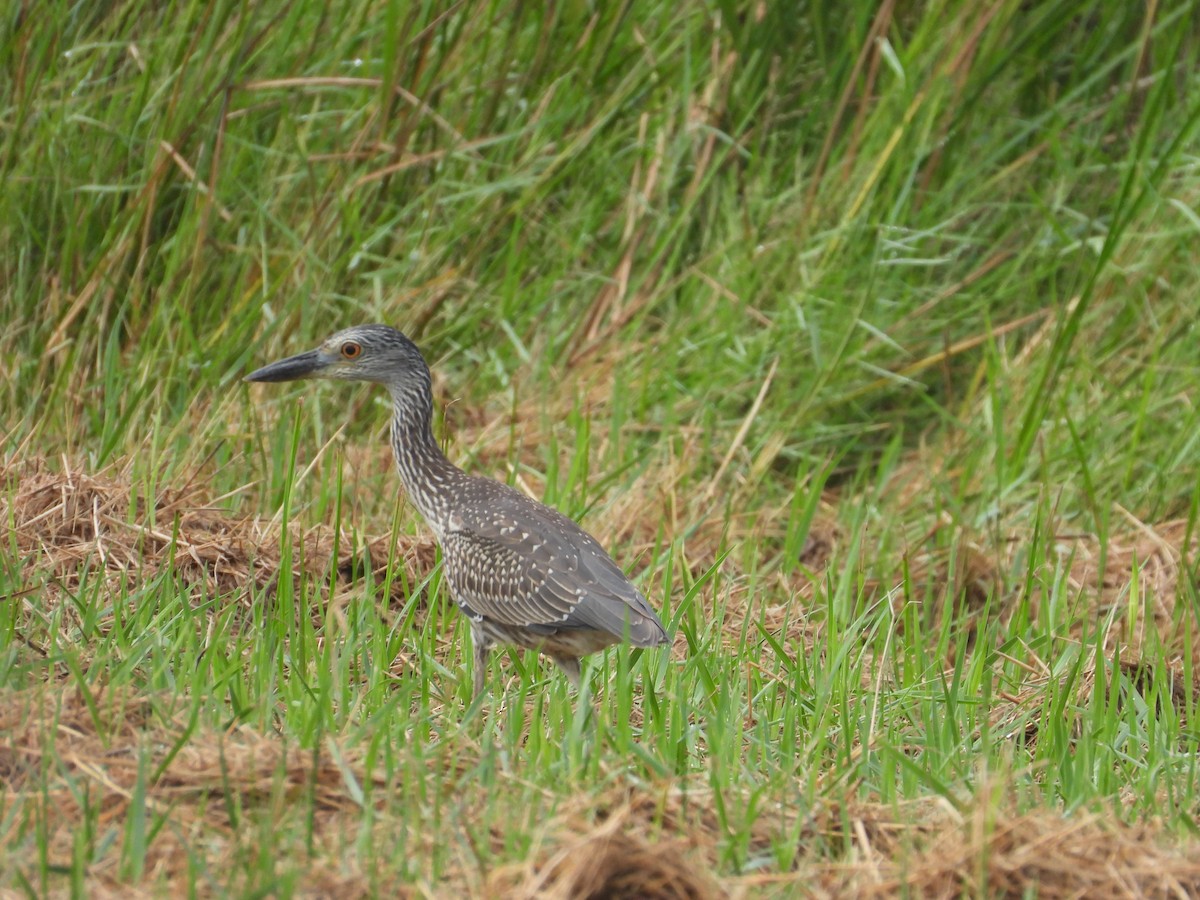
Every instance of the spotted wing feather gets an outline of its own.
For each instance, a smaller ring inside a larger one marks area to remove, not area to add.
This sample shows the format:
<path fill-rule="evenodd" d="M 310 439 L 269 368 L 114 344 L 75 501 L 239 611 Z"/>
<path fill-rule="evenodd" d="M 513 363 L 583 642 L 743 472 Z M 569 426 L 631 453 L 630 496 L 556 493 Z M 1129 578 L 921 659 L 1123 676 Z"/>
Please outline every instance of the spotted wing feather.
<path fill-rule="evenodd" d="M 665 631 L 647 602 L 598 543 L 569 518 L 497 482 L 477 482 L 472 502 L 459 506 L 442 537 L 446 573 L 466 614 L 544 634 L 573 629 L 589 629 L 627 638 L 636 646 L 656 646 L 666 641 Z"/>

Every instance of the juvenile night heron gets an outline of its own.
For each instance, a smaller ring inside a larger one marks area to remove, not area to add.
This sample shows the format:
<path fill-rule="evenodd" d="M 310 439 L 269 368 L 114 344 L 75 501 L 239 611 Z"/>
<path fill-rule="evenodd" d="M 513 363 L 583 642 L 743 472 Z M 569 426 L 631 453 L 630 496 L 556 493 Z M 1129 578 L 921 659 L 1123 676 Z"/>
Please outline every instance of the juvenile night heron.
<path fill-rule="evenodd" d="M 392 397 L 391 445 L 399 473 L 411 501 L 431 527 L 443 552 L 444 574 L 455 603 L 470 620 L 474 651 L 474 691 L 483 692 L 487 657 L 494 644 L 511 644 L 548 654 L 578 689 L 581 657 L 623 640 L 641 648 L 667 644 L 667 635 L 656 613 L 596 540 L 569 518 L 501 483 L 468 475 L 448 460 L 436 443 L 431 426 L 433 410 L 430 370 L 417 347 L 403 333 L 381 324 L 342 329 L 316 349 L 268 365 L 245 377 L 249 382 L 281 382 L 316 377 L 370 382 L 385 385 Z"/>

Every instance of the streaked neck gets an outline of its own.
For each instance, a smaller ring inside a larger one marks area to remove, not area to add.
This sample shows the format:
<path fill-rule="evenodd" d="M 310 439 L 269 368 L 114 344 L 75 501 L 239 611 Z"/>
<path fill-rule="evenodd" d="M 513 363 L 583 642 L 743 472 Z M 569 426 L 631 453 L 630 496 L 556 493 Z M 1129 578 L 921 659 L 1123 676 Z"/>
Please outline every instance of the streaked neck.
<path fill-rule="evenodd" d="M 407 385 L 390 387 L 393 403 L 393 416 L 391 424 L 391 444 L 400 477 L 413 504 L 434 529 L 440 533 L 449 515 L 453 486 L 467 476 L 445 456 L 432 434 L 432 399 L 429 385 Z"/>

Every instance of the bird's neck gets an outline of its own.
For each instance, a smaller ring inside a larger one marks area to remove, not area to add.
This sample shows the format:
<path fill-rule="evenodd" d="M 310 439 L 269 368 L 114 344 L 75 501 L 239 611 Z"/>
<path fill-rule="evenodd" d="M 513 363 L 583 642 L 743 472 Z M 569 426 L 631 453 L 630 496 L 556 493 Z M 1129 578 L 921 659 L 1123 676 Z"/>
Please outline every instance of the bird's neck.
<path fill-rule="evenodd" d="M 449 515 L 448 498 L 455 483 L 467 476 L 445 456 L 434 438 L 432 427 L 433 412 L 431 391 L 429 385 L 407 386 L 391 388 L 393 404 L 393 416 L 391 426 L 391 444 L 398 471 L 410 500 L 435 531 L 440 533 Z"/>

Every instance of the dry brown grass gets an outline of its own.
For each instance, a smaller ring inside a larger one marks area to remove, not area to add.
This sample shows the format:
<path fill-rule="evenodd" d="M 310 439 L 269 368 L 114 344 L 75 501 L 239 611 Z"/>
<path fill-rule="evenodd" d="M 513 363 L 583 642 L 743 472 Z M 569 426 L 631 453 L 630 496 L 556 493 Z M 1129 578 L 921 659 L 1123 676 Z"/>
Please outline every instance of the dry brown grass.
<path fill-rule="evenodd" d="M 529 859 L 480 875 L 467 869 L 445 883 L 417 888 L 360 868 L 351 845 L 362 814 L 347 785 L 347 778 L 380 791 L 404 790 L 370 771 L 354 747 L 326 745 L 318 754 L 287 746 L 279 736 L 244 727 L 194 730 L 177 752 L 171 753 L 185 724 L 156 712 L 154 698 L 126 695 L 83 698 L 75 688 L 50 684 L 8 697 L 0 713 L 0 776 L 4 789 L 0 818 L 9 823 L 0 845 L 23 823 L 7 816 L 18 798 L 35 799 L 53 864 L 68 865 L 77 836 L 81 795 L 100 808 L 100 824 L 121 826 L 136 801 L 143 754 L 159 774 L 144 790 L 148 813 L 170 812 L 171 825 L 151 844 L 140 884 L 120 870 L 117 853 L 87 872 L 92 896 L 157 895 L 150 887 L 182 883 L 187 878 L 188 847 L 205 846 L 212 866 L 252 851 L 254 832 L 243 824 L 252 817 L 287 823 L 299 797 L 311 798 L 314 808 L 314 852 L 294 848 L 305 862 L 301 893 L 308 896 L 426 895 L 531 898 L 708 898 L 777 895 L 891 897 L 1021 896 L 1035 884 L 1040 897 L 1190 897 L 1200 892 L 1200 863 L 1188 848 L 1173 846 L 1154 823 L 1129 826 L 1089 813 L 1012 813 L 1001 783 L 967 814 L 937 800 L 894 807 L 859 802 L 843 808 L 827 803 L 808 814 L 791 871 L 720 877 L 715 874 L 721 833 L 705 788 L 698 784 L 635 794 L 626 789 L 582 799 L 542 828 Z M 385 838 L 393 827 L 381 802 L 375 829 Z M 241 825 L 229 813 L 238 808 Z"/>
<path fill-rule="evenodd" d="M 317 755 L 289 746 L 276 735 L 237 725 L 223 731 L 189 727 L 185 718 L 162 713 L 169 698 L 100 693 L 87 699 L 65 683 L 50 683 L 6 697 L 0 713 L 0 779 L 5 787 L 0 803 L 2 819 L 23 799 L 24 816 L 35 815 L 48 836 L 46 842 L 52 864 L 69 867 L 83 815 L 82 802 L 100 809 L 97 829 L 121 828 L 139 805 L 148 816 L 169 814 L 171 824 L 149 845 L 140 884 L 148 888 L 187 882 L 190 849 L 207 846 L 212 867 L 252 851 L 253 831 L 243 827 L 245 819 L 266 817 L 282 822 L 290 817 L 288 809 L 301 793 L 314 804 L 318 844 L 339 850 L 348 813 L 357 812 L 345 779 L 350 771 L 360 785 L 372 781 L 353 747 L 339 748 L 337 764 L 328 750 Z M 88 870 L 89 892 L 94 896 L 127 896 L 138 893 L 139 881 L 120 869 L 120 854 L 109 854 Z M 364 896 L 366 892 L 364 873 L 347 873 L 330 861 L 313 867 L 307 886 L 312 895 Z M 144 789 L 144 805 L 139 802 L 139 771 L 159 773 Z M 0 835 L 1 847 L 25 821 L 9 818 L 9 833 Z"/>
<path fill-rule="evenodd" d="M 86 697 L 64 673 L 50 673 L 38 687 L 4 693 L 0 713 L 0 847 L 8 846 L 29 815 L 40 817 L 52 863 L 69 868 L 84 800 L 100 811 L 100 825 L 120 826 L 139 797 L 139 777 L 155 773 L 144 789 L 145 809 L 171 820 L 149 847 L 145 870 L 134 879 L 114 852 L 87 872 L 93 896 L 138 896 L 187 879 L 188 853 L 203 845 L 216 868 L 254 852 L 246 818 L 285 822 L 303 805 L 314 809 L 312 848 L 294 848 L 304 860 L 303 892 L 312 896 L 410 895 L 548 898 L 808 896 L 1021 896 L 1034 884 L 1042 897 L 1182 897 L 1200 894 L 1200 866 L 1190 849 L 1175 845 L 1154 821 L 1130 826 L 1091 813 L 1017 812 L 1002 783 L 995 786 L 993 799 L 963 813 L 938 800 L 895 808 L 863 803 L 817 806 L 796 829 L 798 811 L 781 810 L 771 826 L 800 834 L 791 871 L 731 876 L 720 850 L 724 837 L 707 787 L 691 781 L 667 782 L 635 795 L 627 790 L 586 797 L 545 824 L 527 860 L 481 872 L 466 866 L 444 884 L 408 885 L 385 873 L 362 870 L 352 847 L 363 817 L 350 782 L 384 792 L 403 790 L 367 767 L 359 749 L 330 738 L 316 753 L 289 746 L 280 735 L 241 725 L 190 728 L 175 698 L 102 691 Z M 151 505 L 131 498 L 130 479 L 118 469 L 89 474 L 31 459 L 0 470 L 0 515 L 13 524 L 13 536 L 31 583 L 59 598 L 88 560 L 114 582 L 149 577 L 173 567 L 180 577 L 242 604 L 279 576 L 279 533 L 268 524 L 228 516 L 195 490 L 163 491 Z M 1111 640 L 1136 689 L 1150 677 L 1136 650 L 1146 627 L 1181 654 L 1173 600 L 1183 561 L 1196 543 L 1181 521 L 1151 527 L 1133 521 L 1101 554 L 1092 537 L 1067 535 L 1069 576 L 1098 600 L 1097 617 L 1126 597 L 1133 572 L 1153 614 L 1139 618 L 1134 641 L 1118 630 L 1124 616 L 1111 617 Z M 946 597 L 974 581 L 1001 595 L 1004 567 L 967 536 L 967 551 L 953 558 L 923 550 L 905 561 Z M 824 565 L 837 558 L 845 540 L 830 511 L 838 498 L 830 493 L 804 552 L 803 569 L 777 575 L 794 603 L 804 606 Z M 296 535 L 298 564 L 290 576 L 328 577 L 334 540 L 327 528 Z M 606 509 L 604 526 L 635 542 L 653 540 L 622 498 Z M 352 590 L 353 559 L 365 555 L 377 571 L 387 564 L 390 538 L 380 536 L 338 562 L 344 590 Z M 415 579 L 433 564 L 430 541 L 402 544 L 399 557 Z M 1027 693 L 997 700 L 995 721 L 1019 720 L 1040 688 L 1034 677 Z M 667 462 L 640 487 L 670 508 L 677 501 Z M 813 638 L 795 609 L 767 610 L 766 623 L 787 618 L 804 648 Z M 730 536 L 698 529 L 695 569 Z M 374 839 L 384 841 L 402 826 L 379 804 Z M 468 746 L 438 760 L 449 778 L 476 748 Z M 748 610 L 730 593 L 727 626 L 734 636 Z M 764 825 L 750 846 L 766 854 L 772 838 Z M 1183 710 L 1196 689 L 1182 684 L 1172 698 Z M 746 524 L 747 535 L 780 527 L 770 519 Z M 1085 673 L 1080 690 L 1090 689 L 1095 676 Z"/>
<path fill-rule="evenodd" d="M 644 898 L 648 900 L 714 900 L 725 895 L 715 878 L 707 872 L 708 864 L 702 854 L 693 852 L 697 841 L 680 838 L 652 841 L 631 821 L 627 811 L 622 811 L 595 825 L 558 823 L 552 845 L 539 856 L 518 865 L 503 867 L 492 873 L 486 888 L 487 895 L 534 900 L 561 900 L 615 898 Z"/>
<path fill-rule="evenodd" d="M 28 592 L 38 592 L 40 612 L 61 608 L 68 626 L 75 614 L 70 603 L 62 602 L 78 584 L 83 572 L 101 573 L 112 596 L 169 570 L 182 580 L 224 600 L 248 610 L 256 592 L 273 589 L 280 576 L 281 544 L 278 524 L 232 515 L 214 506 L 201 488 L 162 489 L 151 502 L 136 494 L 127 471 L 114 467 L 90 474 L 64 460 L 61 470 L 34 456 L 0 466 L 0 519 L 14 523 L 11 538 L 29 576 Z M 360 540 L 345 532 L 335 537 L 333 530 L 323 525 L 292 534 L 293 564 L 290 576 L 296 584 L 303 575 L 318 584 L 328 584 L 335 550 L 338 589 L 333 600 L 338 601 L 369 568 L 381 583 L 393 547 L 410 583 L 418 583 L 432 569 L 436 553 L 432 538 L 402 539 L 394 543 L 390 535 Z M 402 579 L 393 582 L 393 600 L 401 600 Z"/>
<path fill-rule="evenodd" d="M 854 828 L 852 863 L 816 866 L 803 890 L 813 897 L 891 897 L 903 894 L 929 898 L 986 897 L 1026 897 L 1032 888 L 1040 898 L 1186 898 L 1200 892 L 1200 864 L 1189 849 L 1168 846 L 1153 826 L 1119 826 L 1094 814 L 1082 813 L 1067 817 L 1047 811 L 1019 814 L 981 804 L 966 818 L 942 807 L 920 822 L 890 822 L 890 829 L 908 834 L 917 826 L 918 840 L 903 848 L 874 846 L 867 828 Z"/>
<path fill-rule="evenodd" d="M 867 803 L 819 808 L 801 834 L 796 861 L 789 872 L 719 878 L 711 874 L 718 836 L 712 811 L 692 797 L 684 814 L 678 799 L 666 801 L 666 811 L 628 802 L 599 817 L 576 811 L 547 824 L 545 846 L 527 862 L 494 871 L 483 895 L 522 898 L 748 897 L 763 894 L 822 897 L 967 896 L 1022 897 L 1035 885 L 1040 897 L 1190 897 L 1200 890 L 1200 866 L 1187 849 L 1170 845 L 1153 825 L 1122 826 L 1088 812 L 1067 817 L 1048 811 L 1020 814 L 982 804 L 966 816 L 937 801 L 908 804 L 899 809 Z M 829 860 L 830 847 L 843 851 L 839 861 Z M 675 835 L 664 843 L 663 831 Z"/>

